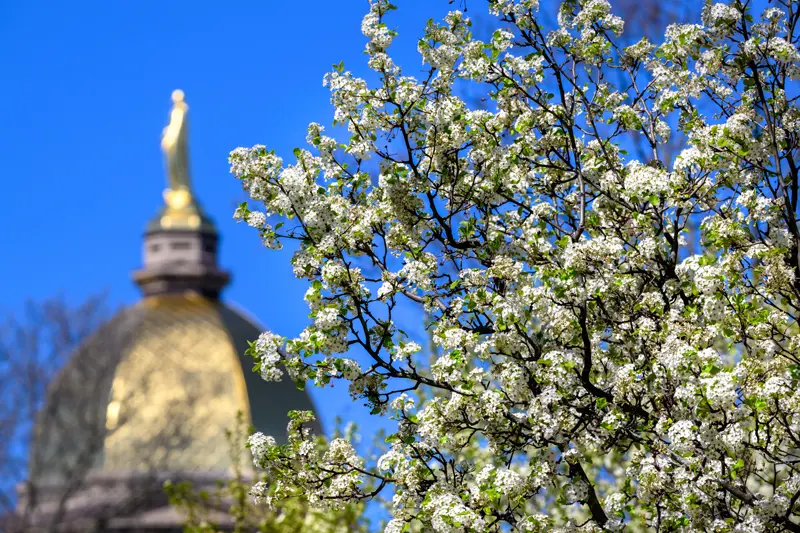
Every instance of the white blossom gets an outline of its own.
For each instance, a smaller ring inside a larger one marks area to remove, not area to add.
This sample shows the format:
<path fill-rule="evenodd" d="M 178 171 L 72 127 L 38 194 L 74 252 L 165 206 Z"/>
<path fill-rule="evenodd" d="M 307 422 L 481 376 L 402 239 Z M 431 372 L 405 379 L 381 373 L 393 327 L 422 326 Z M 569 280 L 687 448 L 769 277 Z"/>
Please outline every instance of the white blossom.
<path fill-rule="evenodd" d="M 797 204 L 800 115 L 794 82 L 800 74 L 797 28 L 785 1 L 758 13 L 755 5 L 727 2 L 706 4 L 699 19 L 668 26 L 660 40 L 622 33 L 625 24 L 608 0 L 566 1 L 555 17 L 541 15 L 534 0 L 488 0 L 489 13 L 501 17 L 495 31 L 480 41 L 466 13 L 456 10 L 427 24 L 417 44 L 421 66 L 395 64 L 393 6 L 386 0 L 372 0 L 361 25 L 371 77 L 360 78 L 339 64 L 323 80 L 330 91 L 335 127 L 328 136 L 317 122 L 308 126 L 307 147 L 295 150 L 291 165 L 261 145 L 230 152 L 231 169 L 254 205 L 241 204 L 233 216 L 253 226 L 270 249 L 291 241 L 293 274 L 308 285 L 309 324 L 293 339 L 265 332 L 248 351 L 265 380 L 280 380 L 284 371 L 299 385 L 346 386 L 354 400 L 387 421 L 381 451 L 366 450 L 348 430 L 327 444 L 310 433 L 311 414 L 293 413 L 285 447 L 257 433 L 248 442 L 255 462 L 276 485 L 254 487 L 252 497 L 267 502 L 298 496 L 325 508 L 374 498 L 386 503 L 388 533 L 410 530 L 445 532 L 709 531 L 717 533 L 778 532 L 799 524 L 800 476 L 794 475 L 800 410 L 800 345 Z"/>

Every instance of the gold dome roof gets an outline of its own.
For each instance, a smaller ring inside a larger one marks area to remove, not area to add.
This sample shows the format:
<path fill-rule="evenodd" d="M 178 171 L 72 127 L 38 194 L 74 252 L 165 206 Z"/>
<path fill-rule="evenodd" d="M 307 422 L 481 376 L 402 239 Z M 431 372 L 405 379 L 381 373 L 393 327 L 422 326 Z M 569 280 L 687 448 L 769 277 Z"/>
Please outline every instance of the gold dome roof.
<path fill-rule="evenodd" d="M 145 298 L 139 305 L 147 310 L 136 337 L 117 367 L 112 382 L 105 425 L 109 432 L 104 441 L 104 470 L 126 470 L 150 468 L 221 470 L 229 466 L 228 449 L 225 433 L 239 412 L 244 413 L 247 424 L 251 423 L 249 404 L 243 371 L 232 339 L 216 303 L 191 293 L 187 295 L 162 295 Z"/>
<path fill-rule="evenodd" d="M 224 471 L 231 465 L 231 451 L 225 431 L 236 427 L 238 412 L 258 430 L 284 441 L 288 410 L 313 410 L 310 398 L 289 380 L 268 384 L 252 371 L 253 361 L 244 355 L 250 341 L 256 340 L 262 329 L 218 299 L 230 276 L 217 267 L 218 235 L 210 219 L 204 216 L 192 194 L 189 177 L 187 109 L 182 92 L 175 92 L 170 120 L 162 138 L 169 188 L 165 193 L 166 204 L 158 216 L 159 223 L 148 227 L 144 237 L 143 268 L 133 275 L 145 296 L 140 302 L 116 315 L 77 350 L 50 388 L 35 428 L 30 457 L 30 478 L 33 482 L 75 478 L 88 470 L 110 472 L 151 471 Z"/>
<path fill-rule="evenodd" d="M 313 410 L 310 398 L 290 381 L 267 383 L 252 371 L 252 360 L 244 355 L 248 342 L 256 339 L 261 330 L 240 313 L 218 301 L 189 292 L 150 296 L 116 316 L 77 351 L 48 393 L 48 402 L 38 423 L 31 458 L 31 476 L 45 478 L 61 477 L 82 464 L 96 471 L 117 472 L 144 471 L 183 471 L 224 472 L 231 466 L 230 448 L 225 431 L 234 428 L 238 411 L 244 414 L 246 423 L 281 440 L 285 435 L 288 409 Z"/>

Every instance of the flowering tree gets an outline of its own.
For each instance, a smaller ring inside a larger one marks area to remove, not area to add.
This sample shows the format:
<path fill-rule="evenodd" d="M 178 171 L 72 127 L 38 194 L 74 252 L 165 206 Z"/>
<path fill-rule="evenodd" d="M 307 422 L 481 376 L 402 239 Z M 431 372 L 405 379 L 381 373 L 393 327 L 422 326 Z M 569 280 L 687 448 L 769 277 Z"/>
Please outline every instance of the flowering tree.
<path fill-rule="evenodd" d="M 566 0 L 554 28 L 544 25 L 534 0 L 489 0 L 489 9 L 503 25 L 487 43 L 472 38 L 469 20 L 459 11 L 428 25 L 418 47 L 427 71 L 421 78 L 409 77 L 390 59 L 392 4 L 374 0 L 362 24 L 375 86 L 338 66 L 324 78 L 332 93 L 336 125 L 346 126 L 351 138 L 343 144 L 311 124 L 307 149 L 295 149 L 296 163 L 288 166 L 263 146 L 235 150 L 230 157 L 232 172 L 263 211 L 243 203 L 236 212 L 272 249 L 294 240 L 298 247 L 292 261 L 296 275 L 307 280 L 312 322 L 295 340 L 265 332 L 251 349 L 263 378 L 274 381 L 285 372 L 299 384 L 348 381 L 353 397 L 366 399 L 375 415 L 397 420 L 388 451 L 377 462 L 358 455 L 348 439 L 334 439 L 321 453 L 310 440 L 307 413 L 292 413 L 289 444 L 277 446 L 272 438 L 257 433 L 248 441 L 257 466 L 265 468 L 273 483 L 255 485 L 253 495 L 269 501 L 300 495 L 328 507 L 388 494 L 392 519 L 385 530 L 482 531 L 800 531 L 800 335 L 800 232 L 797 213 L 799 178 L 798 39 L 798 4 L 785 0 L 757 14 L 749 1 L 706 5 L 701 24 L 670 25 L 662 44 L 642 40 L 623 48 L 618 43 L 624 26 L 605 0 Z M 433 364 L 393 321 L 401 305 L 425 307 L 439 351 Z M 471 110 L 452 89 L 459 78 L 477 84 L 494 104 L 490 110 Z M 689 139 L 675 160 L 667 160 L 661 147 L 673 129 Z M 634 135 L 646 138 L 647 158 L 638 160 L 625 152 Z M 686 227 L 700 221 L 699 243 L 689 243 Z M 356 350 L 366 353 L 366 366 L 347 356 Z"/>

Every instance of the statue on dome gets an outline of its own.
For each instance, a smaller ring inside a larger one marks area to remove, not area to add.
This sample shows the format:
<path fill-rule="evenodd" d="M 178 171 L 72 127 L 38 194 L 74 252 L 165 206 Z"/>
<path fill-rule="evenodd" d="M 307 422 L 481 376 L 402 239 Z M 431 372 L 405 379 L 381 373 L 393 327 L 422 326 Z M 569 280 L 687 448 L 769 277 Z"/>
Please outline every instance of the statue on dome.
<path fill-rule="evenodd" d="M 165 164 L 169 187 L 164 193 L 165 199 L 169 207 L 175 209 L 181 209 L 192 202 L 192 196 L 190 186 L 188 152 L 188 120 L 187 116 L 188 106 L 184 100 L 184 92 L 178 89 L 172 92 L 173 107 L 170 114 L 170 122 L 164 130 L 161 143 L 165 158 Z"/>

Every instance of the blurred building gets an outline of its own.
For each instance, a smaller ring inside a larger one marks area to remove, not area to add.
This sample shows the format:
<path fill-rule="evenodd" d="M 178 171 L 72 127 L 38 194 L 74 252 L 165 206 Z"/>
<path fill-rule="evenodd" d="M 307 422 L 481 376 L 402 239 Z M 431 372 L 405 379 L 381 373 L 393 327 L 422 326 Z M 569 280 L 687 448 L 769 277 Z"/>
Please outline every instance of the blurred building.
<path fill-rule="evenodd" d="M 231 277 L 218 266 L 218 232 L 194 195 L 189 178 L 187 106 L 180 91 L 175 91 L 170 121 L 162 138 L 169 188 L 164 192 L 165 203 L 147 226 L 144 234 L 142 268 L 132 275 L 142 292 L 142 300 L 115 316 L 78 349 L 49 390 L 46 405 L 38 420 L 31 449 L 29 481 L 20 490 L 19 515 L 32 530 L 146 532 L 180 531 L 181 516 L 169 506 L 162 487 L 166 480 L 190 480 L 201 486 L 230 475 L 233 458 L 225 431 L 234 427 L 238 412 L 259 431 L 276 436 L 285 435 L 288 409 L 312 410 L 310 398 L 290 381 L 267 383 L 252 371 L 253 360 L 243 354 L 261 331 L 252 319 L 220 298 Z"/>

